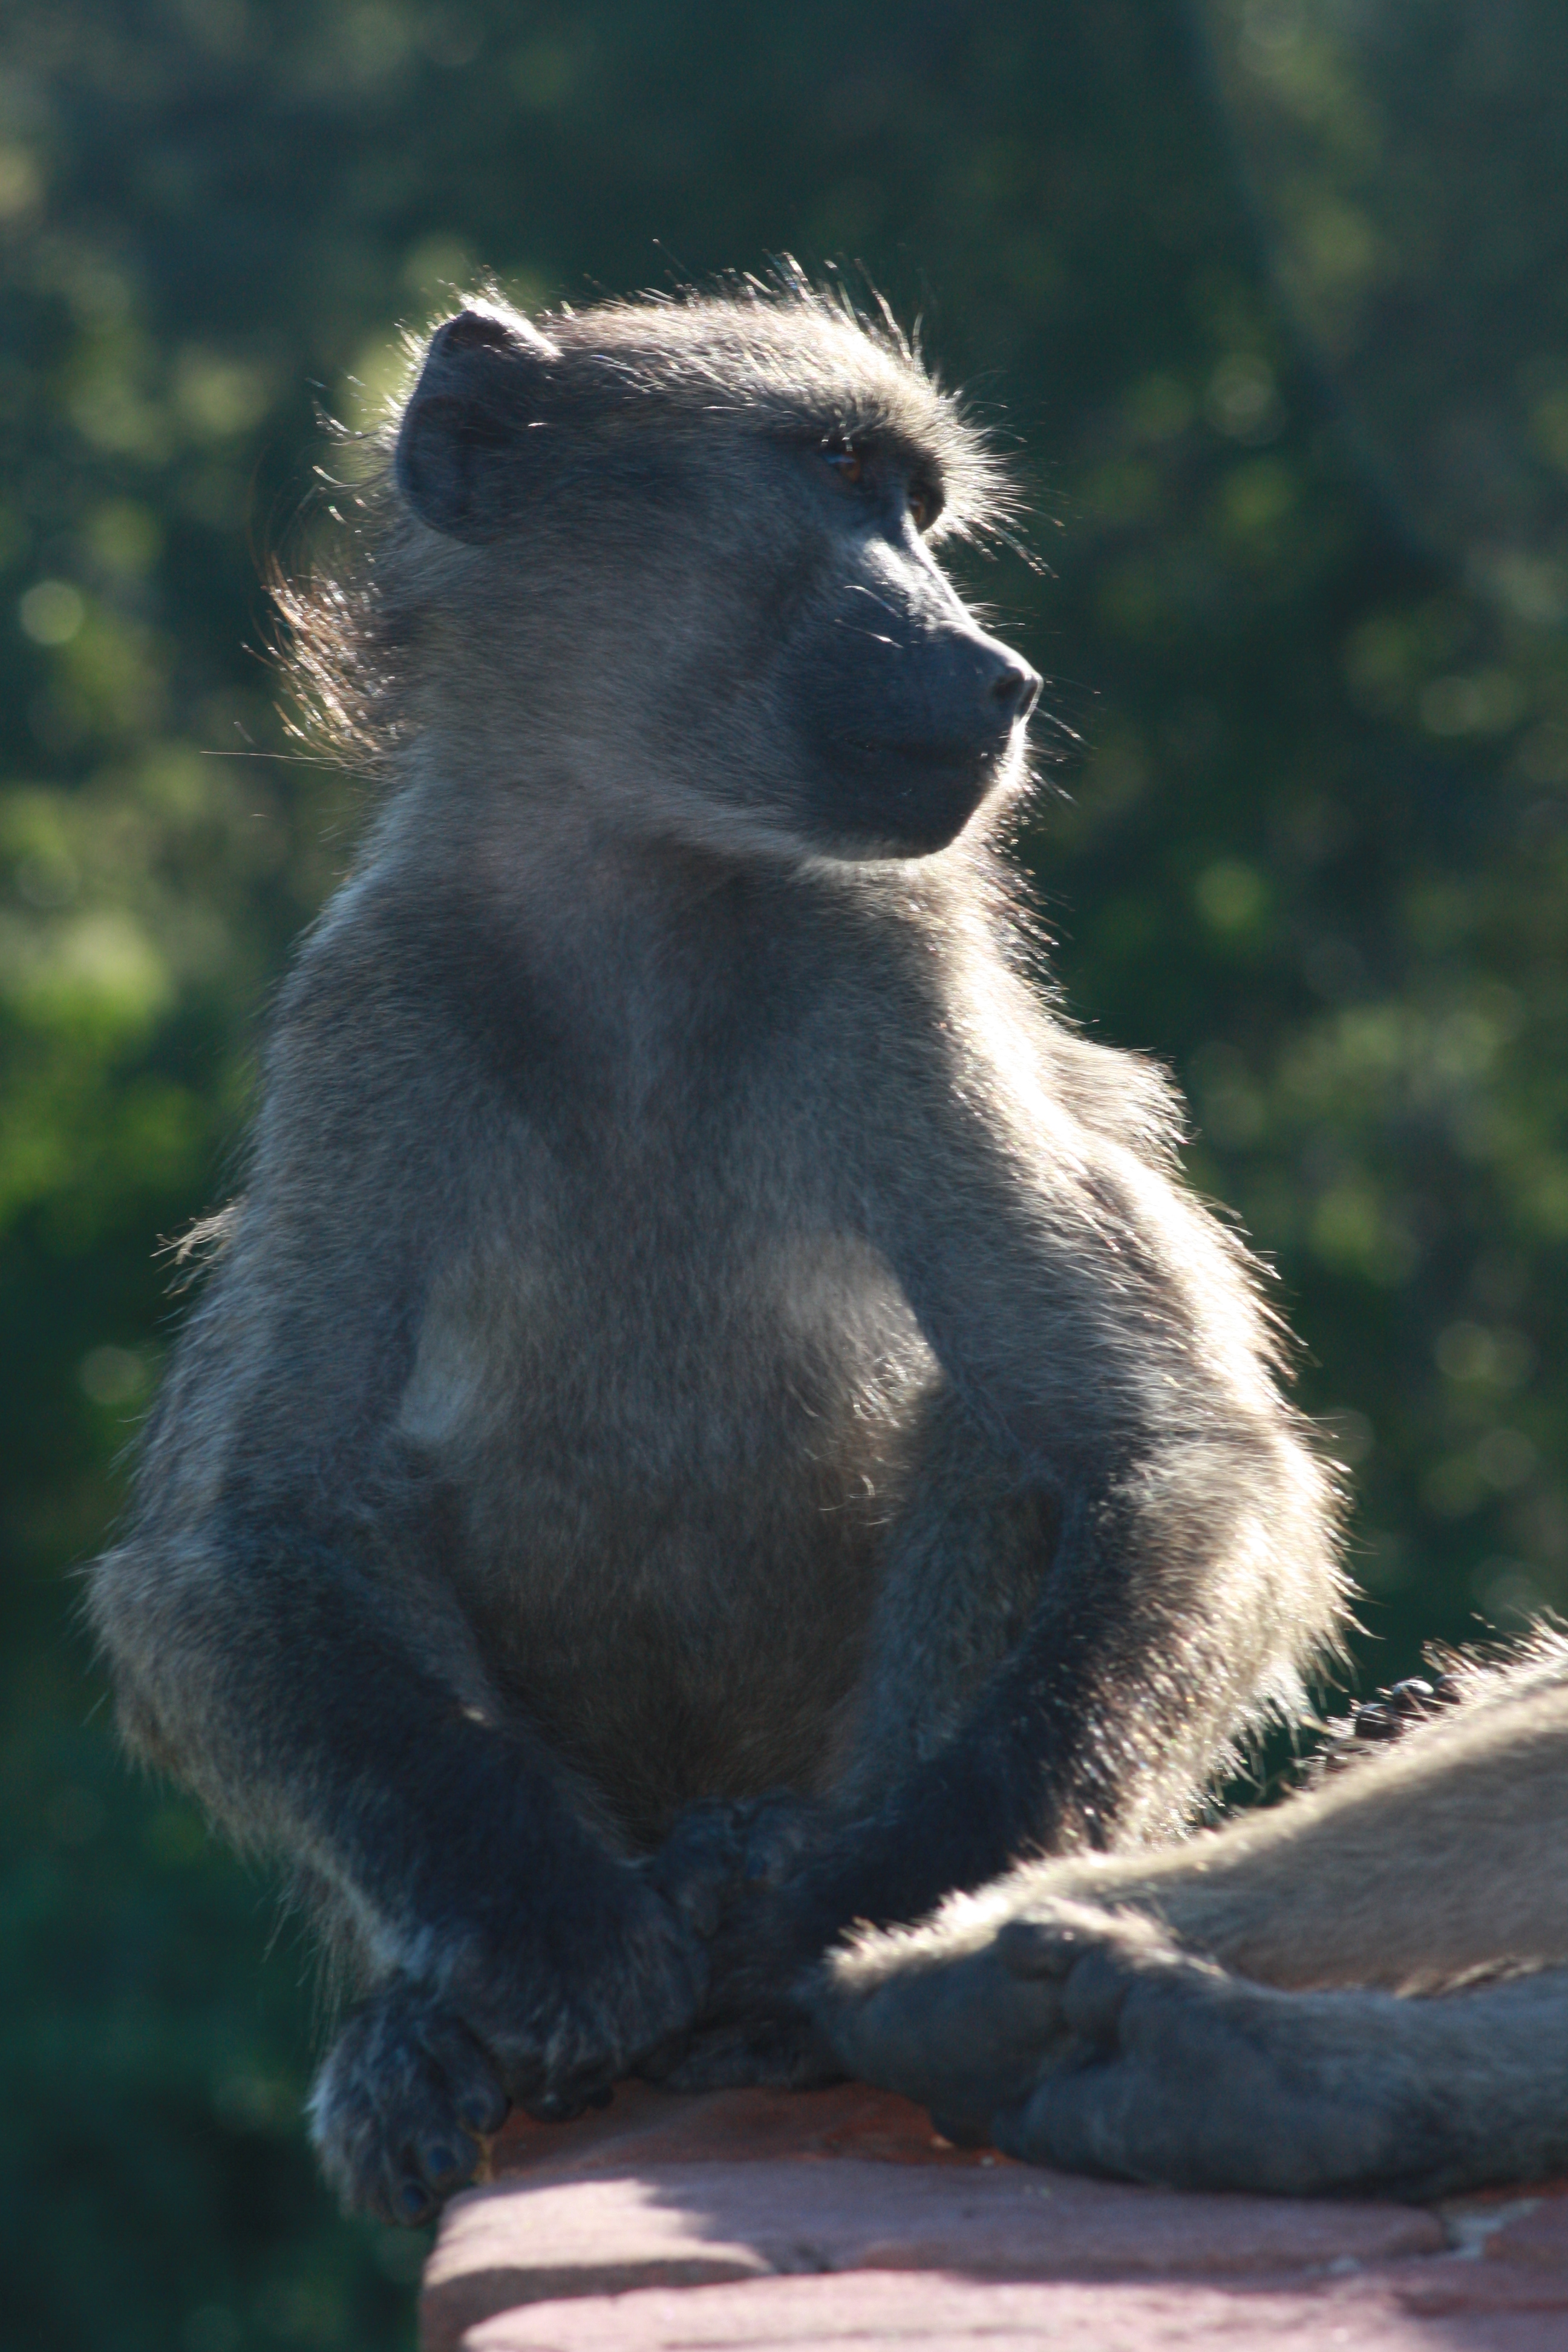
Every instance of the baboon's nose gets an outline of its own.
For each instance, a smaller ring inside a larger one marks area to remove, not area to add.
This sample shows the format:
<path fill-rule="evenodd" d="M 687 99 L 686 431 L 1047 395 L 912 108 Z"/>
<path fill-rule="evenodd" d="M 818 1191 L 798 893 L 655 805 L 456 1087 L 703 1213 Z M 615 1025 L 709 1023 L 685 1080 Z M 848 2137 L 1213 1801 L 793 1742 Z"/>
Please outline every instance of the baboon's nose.
<path fill-rule="evenodd" d="M 1030 666 L 1010 652 L 997 647 L 994 656 L 997 671 L 989 689 L 991 699 L 1003 710 L 1009 724 L 1026 719 L 1033 710 L 1041 690 L 1042 680 Z"/>

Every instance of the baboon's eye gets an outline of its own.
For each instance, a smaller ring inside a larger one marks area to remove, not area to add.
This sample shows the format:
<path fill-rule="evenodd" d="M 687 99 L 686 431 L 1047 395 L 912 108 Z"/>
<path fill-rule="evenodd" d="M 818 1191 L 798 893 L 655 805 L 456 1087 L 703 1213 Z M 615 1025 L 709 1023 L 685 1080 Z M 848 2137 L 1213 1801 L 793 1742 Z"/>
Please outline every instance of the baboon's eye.
<path fill-rule="evenodd" d="M 858 451 L 845 443 L 830 443 L 824 446 L 822 455 L 826 463 L 832 467 L 840 481 L 847 487 L 857 486 L 864 479 L 866 472 L 865 460 Z"/>
<path fill-rule="evenodd" d="M 941 499 L 929 484 L 918 481 L 910 484 L 908 492 L 909 511 L 918 531 L 923 534 L 936 520 L 941 509 Z"/>

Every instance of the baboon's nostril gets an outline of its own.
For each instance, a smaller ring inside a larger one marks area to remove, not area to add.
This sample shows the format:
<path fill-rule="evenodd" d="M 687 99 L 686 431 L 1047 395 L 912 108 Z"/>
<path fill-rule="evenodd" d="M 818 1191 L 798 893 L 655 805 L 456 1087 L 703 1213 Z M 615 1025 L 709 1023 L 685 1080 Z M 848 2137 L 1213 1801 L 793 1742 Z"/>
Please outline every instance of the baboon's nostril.
<path fill-rule="evenodd" d="M 1012 719 L 1026 719 L 1034 708 L 1043 682 L 1027 664 L 1015 656 L 1009 658 L 991 687 L 991 697 L 1005 708 Z"/>

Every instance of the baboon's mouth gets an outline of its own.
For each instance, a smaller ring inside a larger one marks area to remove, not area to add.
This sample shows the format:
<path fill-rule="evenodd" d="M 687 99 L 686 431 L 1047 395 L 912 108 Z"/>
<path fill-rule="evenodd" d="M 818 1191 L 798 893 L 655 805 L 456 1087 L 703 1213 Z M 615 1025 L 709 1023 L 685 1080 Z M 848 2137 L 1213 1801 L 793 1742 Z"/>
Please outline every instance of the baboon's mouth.
<path fill-rule="evenodd" d="M 972 771 L 1000 756 L 1006 747 L 1011 730 L 980 742 L 864 739 L 849 737 L 841 738 L 843 748 L 868 761 L 904 764 L 934 770 Z"/>

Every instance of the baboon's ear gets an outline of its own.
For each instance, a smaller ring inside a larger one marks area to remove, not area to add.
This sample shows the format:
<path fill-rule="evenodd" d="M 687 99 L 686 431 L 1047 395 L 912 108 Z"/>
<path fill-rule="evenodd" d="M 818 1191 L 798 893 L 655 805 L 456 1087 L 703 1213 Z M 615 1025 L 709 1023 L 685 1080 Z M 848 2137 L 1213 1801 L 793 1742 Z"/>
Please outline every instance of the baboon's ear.
<path fill-rule="evenodd" d="M 394 462 L 396 484 L 417 517 L 433 529 L 473 544 L 502 536 L 519 512 L 552 435 L 529 432 L 549 395 L 553 370 L 561 356 L 556 346 L 525 322 L 479 310 L 464 310 L 444 323 L 431 339 L 421 374 L 401 420 Z"/>

